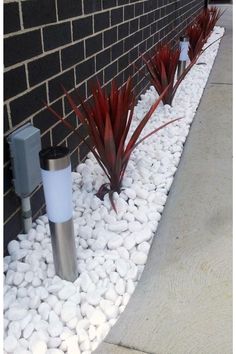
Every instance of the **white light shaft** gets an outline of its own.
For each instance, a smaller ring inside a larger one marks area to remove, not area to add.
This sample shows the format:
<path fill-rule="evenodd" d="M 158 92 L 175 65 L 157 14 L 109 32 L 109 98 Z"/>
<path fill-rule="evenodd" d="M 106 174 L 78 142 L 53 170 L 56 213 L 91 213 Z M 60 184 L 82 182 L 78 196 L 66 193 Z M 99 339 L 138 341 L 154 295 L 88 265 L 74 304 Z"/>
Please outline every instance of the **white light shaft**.
<path fill-rule="evenodd" d="M 179 60 L 182 61 L 188 61 L 189 59 L 188 53 L 189 47 L 189 42 L 187 41 L 182 42 L 181 40 L 180 45 L 180 52 L 181 50 Z"/>
<path fill-rule="evenodd" d="M 46 204 L 47 212 L 49 220 L 55 223 L 62 223 L 67 221 L 72 218 L 72 184 L 71 169 L 71 165 L 66 168 L 61 170 L 55 171 L 50 171 L 41 169 L 43 185 L 44 192 Z"/>

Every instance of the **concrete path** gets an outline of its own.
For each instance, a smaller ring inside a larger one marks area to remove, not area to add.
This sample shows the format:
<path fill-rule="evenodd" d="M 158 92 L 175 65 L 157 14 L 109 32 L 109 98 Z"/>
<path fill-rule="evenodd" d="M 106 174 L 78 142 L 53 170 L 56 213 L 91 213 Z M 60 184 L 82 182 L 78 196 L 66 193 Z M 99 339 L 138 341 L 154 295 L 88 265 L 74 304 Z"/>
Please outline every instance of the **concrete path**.
<path fill-rule="evenodd" d="M 126 309 L 103 343 L 94 353 L 99 354 L 232 354 L 232 305 L 231 301 L 232 289 L 232 221 L 231 217 L 232 207 L 232 28 L 231 7 L 230 6 L 221 21 L 227 30 L 196 116 L 186 143 L 179 167 L 166 204 L 163 215 L 150 251 L 149 258 L 141 279 Z"/>

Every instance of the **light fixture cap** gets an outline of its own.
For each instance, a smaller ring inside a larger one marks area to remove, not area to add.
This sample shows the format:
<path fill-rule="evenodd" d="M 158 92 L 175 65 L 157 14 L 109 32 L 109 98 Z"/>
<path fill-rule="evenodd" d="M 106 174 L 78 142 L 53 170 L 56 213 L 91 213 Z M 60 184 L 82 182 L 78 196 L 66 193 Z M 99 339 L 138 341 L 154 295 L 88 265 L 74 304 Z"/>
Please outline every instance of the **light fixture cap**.
<path fill-rule="evenodd" d="M 67 147 L 59 146 L 51 146 L 40 151 L 39 153 L 40 163 L 41 169 L 46 170 L 52 171 L 56 171 L 61 170 L 67 168 L 70 164 L 70 152 L 68 148 Z"/>
<path fill-rule="evenodd" d="M 188 42 L 189 41 L 189 37 L 187 36 L 181 36 L 180 38 L 180 42 Z"/>

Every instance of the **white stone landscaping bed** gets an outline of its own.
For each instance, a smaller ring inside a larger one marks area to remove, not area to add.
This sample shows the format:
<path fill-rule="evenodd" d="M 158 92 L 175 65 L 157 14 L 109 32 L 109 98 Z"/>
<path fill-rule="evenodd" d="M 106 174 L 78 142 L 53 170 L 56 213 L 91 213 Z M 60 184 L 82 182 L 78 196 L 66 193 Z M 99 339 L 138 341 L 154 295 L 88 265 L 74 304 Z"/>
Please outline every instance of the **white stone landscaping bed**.
<path fill-rule="evenodd" d="M 152 239 L 155 234 L 181 155 L 183 147 L 214 61 L 219 45 L 219 40 L 205 52 L 198 61 L 201 65 L 195 65 L 180 86 L 173 103 L 173 107 L 160 105 L 151 118 L 142 134 L 146 134 L 158 126 L 174 118 L 183 117 L 183 119 L 170 125 L 149 138 L 133 152 L 126 171 L 121 194 L 114 196 L 118 214 L 112 210 L 108 196 L 102 202 L 95 195 L 102 183 L 107 182 L 101 169 L 90 152 L 86 161 L 77 167 L 77 172 L 72 172 L 73 183 L 74 222 L 76 239 L 78 267 L 80 275 L 74 283 L 64 281 L 55 275 L 52 254 L 48 220 L 46 215 L 39 217 L 28 234 L 19 234 L 17 240 L 10 242 L 8 246 L 9 256 L 4 258 L 4 320 L 5 336 L 4 347 L 5 353 L 24 354 L 90 354 L 104 338 L 124 310 L 144 269 Z M 153 86 L 146 92 L 136 106 L 132 132 L 139 121 L 158 97 Z M 225 29 L 216 27 L 208 42 L 215 40 L 223 35 Z"/>

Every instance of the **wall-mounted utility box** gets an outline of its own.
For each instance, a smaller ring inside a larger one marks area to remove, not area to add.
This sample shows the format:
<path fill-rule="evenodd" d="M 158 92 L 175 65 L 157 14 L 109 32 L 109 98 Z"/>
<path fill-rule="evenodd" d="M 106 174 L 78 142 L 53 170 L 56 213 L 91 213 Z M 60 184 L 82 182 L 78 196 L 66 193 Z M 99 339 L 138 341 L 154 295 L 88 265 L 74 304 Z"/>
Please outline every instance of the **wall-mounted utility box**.
<path fill-rule="evenodd" d="M 18 129 L 9 135 L 7 140 L 10 146 L 11 160 L 12 164 L 13 176 L 13 181 L 15 189 L 16 194 L 21 197 L 25 197 L 32 193 L 35 188 L 41 183 L 41 175 L 39 157 L 39 152 L 41 148 L 40 130 L 36 128 L 29 123 Z"/>

